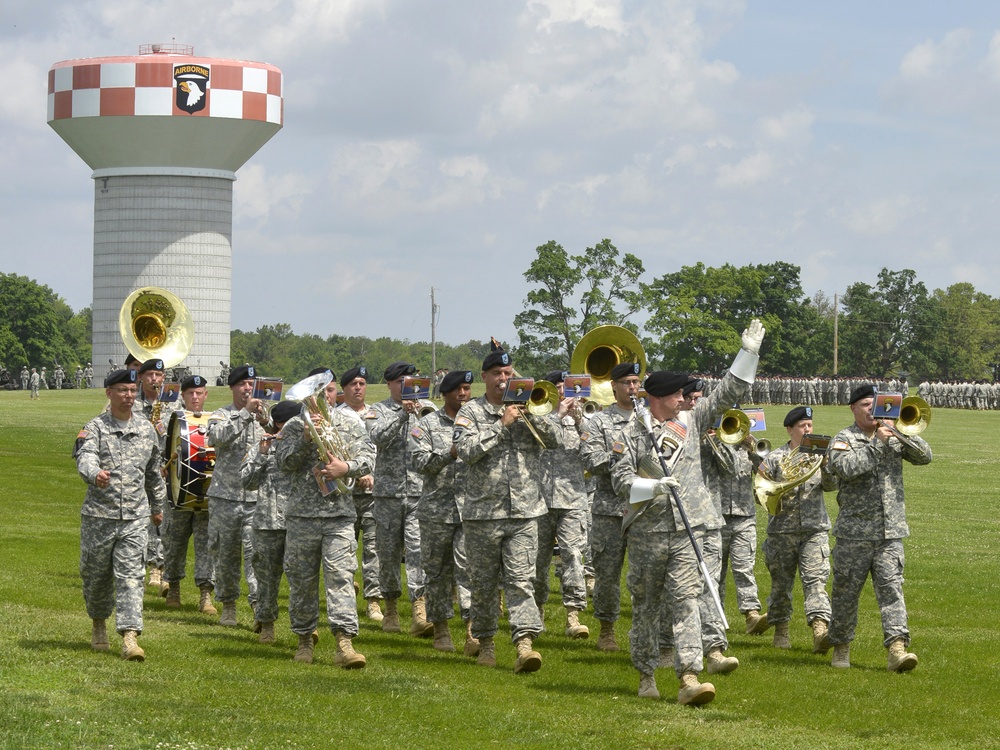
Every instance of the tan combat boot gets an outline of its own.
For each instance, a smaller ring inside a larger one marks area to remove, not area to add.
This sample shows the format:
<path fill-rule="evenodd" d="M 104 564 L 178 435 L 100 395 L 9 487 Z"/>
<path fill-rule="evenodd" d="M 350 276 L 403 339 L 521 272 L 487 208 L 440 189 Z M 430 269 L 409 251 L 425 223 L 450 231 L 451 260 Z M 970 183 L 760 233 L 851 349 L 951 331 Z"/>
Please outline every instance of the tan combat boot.
<path fill-rule="evenodd" d="M 433 644 L 433 648 L 440 651 L 449 652 L 454 652 L 455 648 L 450 633 L 447 620 L 433 623 L 433 631 L 434 637 Z"/>
<path fill-rule="evenodd" d="M 752 610 L 747 612 L 745 616 L 746 620 L 746 626 L 745 630 L 746 634 L 753 635 L 763 634 L 769 627 L 769 625 L 766 614 L 762 614 L 757 610 Z"/>
<path fill-rule="evenodd" d="M 401 632 L 400 622 L 398 612 L 396 599 L 385 599 L 386 608 L 383 620 L 381 626 L 383 632 L 390 633 L 397 633 Z"/>
<path fill-rule="evenodd" d="M 412 612 L 412 621 L 410 630 L 410 634 L 417 637 L 431 637 L 434 633 L 434 625 L 426 620 L 426 610 L 424 597 L 420 597 L 413 601 Z"/>
<path fill-rule="evenodd" d="M 659 649 L 659 655 L 658 668 L 665 669 L 674 669 L 675 652 L 674 648 L 669 647 Z"/>
<path fill-rule="evenodd" d="M 169 584 L 163 576 L 163 568 L 159 569 L 160 578 L 159 587 L 159 592 L 158 592 L 161 597 L 166 597 L 168 593 L 169 589 Z"/>
<path fill-rule="evenodd" d="M 373 598 L 368 598 L 367 603 L 366 614 L 369 619 L 375 622 L 383 622 L 384 616 L 381 610 L 378 597 Z"/>
<path fill-rule="evenodd" d="M 835 668 L 850 668 L 850 644 L 848 643 L 834 645 L 831 666 Z"/>
<path fill-rule="evenodd" d="M 595 584 L 595 580 L 594 576 L 585 576 L 585 587 L 588 598 L 592 598 L 593 596 Z"/>
<path fill-rule="evenodd" d="M 336 651 L 334 658 L 334 664 L 345 669 L 363 669 L 366 665 L 366 659 L 364 655 L 355 651 L 352 644 L 352 638 L 342 631 L 335 631 L 334 636 L 337 644 Z"/>
<path fill-rule="evenodd" d="M 478 656 L 480 649 L 480 641 L 472 635 L 472 625 L 471 620 L 465 621 L 466 631 L 466 637 L 463 652 L 466 657 L 473 657 Z"/>
<path fill-rule="evenodd" d="M 638 697 L 643 698 L 660 699 L 660 694 L 656 685 L 654 674 L 640 673 L 640 680 L 638 692 Z"/>
<path fill-rule="evenodd" d="M 541 666 L 541 658 L 540 654 L 532 649 L 532 640 L 530 636 L 523 636 L 515 643 L 517 654 L 514 666 L 514 674 L 533 672 L 539 670 Z"/>
<path fill-rule="evenodd" d="M 110 647 L 106 626 L 106 620 L 102 619 L 92 619 L 92 637 L 91 646 L 93 650 L 105 652 L 109 651 Z"/>
<path fill-rule="evenodd" d="M 130 630 L 123 633 L 122 659 L 130 661 L 144 661 L 144 651 L 139 646 L 137 642 L 137 632 Z"/>
<path fill-rule="evenodd" d="M 712 701 L 716 694 L 714 685 L 710 683 L 699 683 L 696 673 L 690 671 L 682 673 L 681 677 L 680 685 L 677 702 L 681 705 L 703 705 Z"/>
<path fill-rule="evenodd" d="M 585 639 L 589 637 L 589 628 L 579 622 L 579 611 L 567 608 L 567 618 L 566 633 L 567 637 L 574 639 Z"/>
<path fill-rule="evenodd" d="M 706 656 L 707 670 L 708 674 L 722 674 L 729 673 L 737 669 L 739 665 L 739 660 L 735 657 L 725 656 L 720 648 L 712 648 Z"/>
<path fill-rule="evenodd" d="M 313 656 L 314 642 L 312 634 L 298 635 L 298 646 L 293 659 L 294 661 L 311 664 L 313 660 Z"/>
<path fill-rule="evenodd" d="M 260 631 L 259 640 L 260 644 L 273 644 L 275 640 L 274 622 L 262 622 Z"/>
<path fill-rule="evenodd" d="M 789 622 L 784 622 L 775 624 L 775 632 L 773 636 L 773 647 L 781 649 L 790 649 L 791 645 L 789 633 Z"/>
<path fill-rule="evenodd" d="M 168 590 L 166 596 L 166 606 L 173 608 L 178 608 L 181 606 L 180 591 L 180 582 L 168 583 Z"/>
<path fill-rule="evenodd" d="M 228 627 L 236 627 L 238 624 L 236 612 L 236 602 L 231 602 L 227 603 L 223 601 L 223 610 L 219 622 L 220 625 Z"/>
<path fill-rule="evenodd" d="M 495 650 L 495 645 L 491 636 L 479 639 L 480 648 L 477 659 L 476 665 L 488 667 L 496 667 Z"/>
<path fill-rule="evenodd" d="M 213 588 L 210 586 L 202 586 L 200 589 L 199 612 L 209 615 L 217 615 L 218 613 L 212 602 L 212 598 Z"/>
<path fill-rule="evenodd" d="M 813 644 L 812 653 L 817 654 L 826 654 L 831 647 L 828 636 L 828 622 L 818 617 L 812 621 L 811 625 L 813 632 Z"/>
<path fill-rule="evenodd" d="M 614 622 L 610 621 L 600 621 L 600 632 L 597 644 L 597 650 L 605 652 L 618 652 L 620 649 L 616 641 L 614 629 Z"/>
<path fill-rule="evenodd" d="M 149 566 L 148 569 L 149 576 L 147 585 L 147 589 L 152 592 L 159 594 L 160 590 L 160 586 L 162 581 L 160 569 L 154 566 Z"/>
<path fill-rule="evenodd" d="M 918 660 L 916 655 L 906 651 L 906 646 L 905 639 L 901 637 L 897 637 L 888 645 L 888 659 L 887 670 L 894 672 L 903 672 L 912 670 L 917 666 Z"/>

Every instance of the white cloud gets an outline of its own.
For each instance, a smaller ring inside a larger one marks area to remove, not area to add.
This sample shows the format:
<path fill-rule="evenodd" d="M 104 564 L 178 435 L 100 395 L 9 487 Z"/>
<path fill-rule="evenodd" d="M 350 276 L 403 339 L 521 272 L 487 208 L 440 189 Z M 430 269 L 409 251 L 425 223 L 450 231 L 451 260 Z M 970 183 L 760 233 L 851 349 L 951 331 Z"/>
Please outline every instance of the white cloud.
<path fill-rule="evenodd" d="M 763 152 L 758 152 L 746 157 L 733 165 L 725 164 L 719 167 L 715 183 L 722 188 L 744 188 L 753 186 L 770 178 L 774 171 L 774 165 L 772 157 L 768 154 Z"/>
<path fill-rule="evenodd" d="M 973 36 L 969 29 L 955 29 L 947 33 L 940 42 L 926 40 L 918 44 L 905 54 L 900 63 L 899 72 L 903 79 L 920 79 L 943 74 L 965 58 L 970 49 Z"/>
<path fill-rule="evenodd" d="M 899 225 L 911 212 L 913 201 L 904 195 L 882 199 L 850 210 L 844 220 L 847 227 L 859 234 L 869 236 L 877 236 L 886 235 L 894 231 Z"/>
<path fill-rule="evenodd" d="M 767 139 L 775 142 L 804 143 L 811 139 L 811 129 L 816 119 L 815 113 L 802 108 L 801 108 L 778 115 L 762 118 L 759 126 L 762 133 Z"/>
<path fill-rule="evenodd" d="M 542 16 L 537 28 L 547 31 L 557 24 L 581 23 L 589 28 L 599 28 L 618 33 L 622 32 L 625 25 L 622 15 L 622 0 L 528 0 L 528 10 Z"/>

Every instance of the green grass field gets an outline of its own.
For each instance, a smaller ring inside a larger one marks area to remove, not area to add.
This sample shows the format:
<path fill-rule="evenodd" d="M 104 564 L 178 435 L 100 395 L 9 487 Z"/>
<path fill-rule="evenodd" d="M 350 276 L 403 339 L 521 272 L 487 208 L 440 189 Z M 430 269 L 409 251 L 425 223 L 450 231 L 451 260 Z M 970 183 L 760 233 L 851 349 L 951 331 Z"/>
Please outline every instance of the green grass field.
<path fill-rule="evenodd" d="M 125 663 L 119 658 L 120 638 L 113 634 L 111 654 L 92 653 L 78 572 L 80 507 L 85 490 L 69 454 L 78 429 L 104 405 L 104 390 L 44 392 L 37 403 L 21 392 L 0 392 L 0 679 L 0 748 L 450 748 L 483 747 L 579 748 L 967 748 L 1000 746 L 1000 669 L 997 665 L 1000 545 L 995 413 L 936 410 L 925 436 L 936 451 L 933 464 L 905 470 L 912 539 L 907 541 L 906 595 L 918 669 L 903 675 L 887 673 L 878 614 L 869 583 L 864 594 L 850 671 L 832 670 L 828 657 L 813 656 L 797 590 L 791 652 L 772 649 L 769 636 L 745 637 L 730 580 L 726 613 L 733 624 L 730 653 L 742 661 L 736 673 L 713 678 L 719 696 L 703 710 L 676 706 L 676 677 L 662 669 L 657 677 L 663 701 L 636 699 L 638 678 L 626 653 L 600 654 L 595 647 L 597 624 L 589 612 L 582 617 L 593 633 L 589 641 L 570 641 L 562 635 L 563 610 L 554 592 L 547 607 L 548 632 L 535 641 L 544 665 L 535 675 L 513 675 L 514 651 L 500 626 L 497 669 L 481 669 L 459 654 L 436 653 L 428 640 L 386 635 L 364 617 L 354 646 L 368 657 L 367 669 L 347 672 L 333 667 L 333 638 L 324 630 L 313 665 L 295 664 L 286 611 L 278 618 L 278 645 L 261 646 L 250 629 L 252 615 L 244 597 L 239 604 L 240 629 L 223 629 L 197 611 L 192 569 L 185 580 L 183 608 L 168 611 L 162 599 L 146 595 L 145 663 Z M 847 407 L 816 408 L 816 431 L 831 435 L 851 421 Z M 785 407 L 770 407 L 768 437 L 780 445 Z M 626 593 L 618 641 L 626 645 L 630 614 Z M 758 583 L 764 600 L 770 581 L 758 555 Z M 209 407 L 225 404 L 229 390 L 213 387 Z M 370 402 L 385 396 L 385 387 L 370 389 Z M 462 635 L 460 620 L 452 628 L 456 642 Z"/>

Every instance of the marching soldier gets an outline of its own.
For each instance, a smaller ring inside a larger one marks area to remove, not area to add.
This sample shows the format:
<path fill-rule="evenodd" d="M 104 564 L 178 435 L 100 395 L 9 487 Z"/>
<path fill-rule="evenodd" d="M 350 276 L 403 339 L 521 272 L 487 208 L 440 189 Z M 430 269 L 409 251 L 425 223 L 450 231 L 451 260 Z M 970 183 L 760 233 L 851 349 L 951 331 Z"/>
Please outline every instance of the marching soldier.
<path fill-rule="evenodd" d="M 445 400 L 444 407 L 423 417 L 409 433 L 409 453 L 413 467 L 423 474 L 423 491 L 416 511 L 420 527 L 421 558 L 426 584 L 427 615 L 434 628 L 434 648 L 441 651 L 455 651 L 447 622 L 454 616 L 453 591 L 457 586 L 460 612 L 466 627 L 465 656 L 478 655 L 479 645 L 471 633 L 471 601 L 463 529 L 460 516 L 461 488 L 465 482 L 466 467 L 458 458 L 453 439 L 457 412 L 471 398 L 472 371 L 450 371 L 440 380 L 439 389 Z"/>
<path fill-rule="evenodd" d="M 433 625 L 427 621 L 424 593 L 424 575 L 421 565 L 420 534 L 416 510 L 422 490 L 422 476 L 413 467 L 409 455 L 407 436 L 417 424 L 418 401 L 401 399 L 403 378 L 416 372 L 415 366 L 405 362 L 393 362 L 383 373 L 389 388 L 390 397 L 378 403 L 364 415 L 368 433 L 377 450 L 373 487 L 374 513 L 378 529 L 377 538 L 380 590 L 386 602 L 386 610 L 382 625 L 383 632 L 401 632 L 396 599 L 401 595 L 401 568 L 405 549 L 407 587 L 413 613 L 410 634 L 419 637 L 430 637 L 434 631 Z"/>
<path fill-rule="evenodd" d="M 268 422 L 267 412 L 260 400 L 253 398 L 255 371 L 252 366 L 242 365 L 231 370 L 228 382 L 232 395 L 232 403 L 213 412 L 209 420 L 207 443 L 216 450 L 216 461 L 208 493 L 210 551 L 215 561 L 216 597 L 223 605 L 219 625 L 237 627 L 236 603 L 240 593 L 240 566 L 242 557 L 244 574 L 247 582 L 249 603 L 253 606 L 257 599 L 257 585 L 252 564 L 251 526 L 258 492 L 243 489 L 240 478 L 240 467 L 244 457 L 254 445 L 258 444 L 264 432 L 263 428 Z"/>
<path fill-rule="evenodd" d="M 377 551 L 377 526 L 374 515 L 372 490 L 374 485 L 374 476 L 370 474 L 355 480 L 353 494 L 357 512 L 355 524 L 355 537 L 362 546 L 362 592 L 366 602 L 366 614 L 373 622 L 382 622 L 384 618 L 379 602 L 381 595 L 379 585 L 379 563 Z M 344 403 L 337 407 L 354 416 L 363 423 L 363 416 L 370 409 L 366 402 L 366 395 L 368 372 L 366 366 L 362 365 L 350 369 L 341 376 L 340 384 L 345 396 Z"/>
<path fill-rule="evenodd" d="M 348 477 L 357 478 L 372 473 L 375 458 L 374 448 L 361 424 L 343 410 L 330 410 L 329 425 L 318 413 L 310 416 L 321 439 L 336 430 L 349 456 L 335 456 L 326 444 L 316 445 L 303 415 L 293 416 L 285 425 L 274 449 L 278 467 L 291 477 L 292 485 L 285 513 L 286 536 L 284 566 L 289 585 L 289 614 L 292 631 L 298 635 L 298 647 L 293 660 L 312 664 L 315 633 L 319 616 L 319 574 L 323 573 L 328 622 L 336 641 L 334 664 L 346 669 L 365 668 L 366 658 L 353 649 L 352 639 L 358 634 L 358 613 L 353 581 L 357 565 L 354 529 L 356 509 L 352 493 L 336 486 L 336 480 Z M 327 457 L 317 463 L 319 451 Z"/>
<path fill-rule="evenodd" d="M 161 528 L 164 563 L 163 579 L 168 587 L 166 602 L 168 607 L 177 608 L 181 606 L 180 586 L 185 574 L 189 539 L 194 538 L 194 578 L 200 592 L 199 611 L 208 615 L 218 615 L 217 610 L 212 603 L 215 575 L 214 559 L 210 553 L 209 536 L 209 515 L 207 511 L 175 508 L 169 502 L 165 506 L 165 521 Z M 201 414 L 208 394 L 206 378 L 193 374 L 181 382 L 181 395 L 182 403 L 177 410 Z M 176 456 L 167 460 L 179 460 Z"/>
<path fill-rule="evenodd" d="M 525 421 L 529 421 L 545 448 L 559 447 L 562 436 L 553 421 L 521 412 L 520 407 L 502 402 L 508 382 L 513 375 L 512 360 L 508 353 L 496 347 L 483 361 L 482 375 L 486 388 L 485 395 L 464 404 L 455 420 L 454 442 L 458 456 L 468 467 L 461 511 L 472 592 L 472 634 L 480 643 L 477 665 L 496 667 L 494 638 L 498 620 L 497 594 L 502 584 L 509 613 L 511 636 L 517 650 L 514 673 L 538 671 L 542 658 L 532 647 L 532 641 L 543 629 L 532 586 L 538 549 L 537 518 L 547 512 L 538 481 L 542 448 Z"/>
<path fill-rule="evenodd" d="M 136 640 L 143 630 L 142 600 L 144 552 L 146 548 L 148 522 L 160 525 L 166 492 L 160 469 L 162 463 L 158 437 L 149 422 L 133 414 L 132 407 L 136 395 L 135 372 L 120 369 L 109 374 L 105 381 L 106 394 L 111 403 L 110 409 L 91 420 L 79 434 L 76 454 L 77 470 L 88 486 L 81 514 L 81 555 L 80 568 L 87 611 L 92 621 L 92 649 L 99 651 L 110 650 L 105 621 L 114 608 L 117 632 L 123 636 L 122 658 L 131 661 L 142 661 L 145 653 Z"/>
<path fill-rule="evenodd" d="M 639 697 L 659 698 L 654 673 L 659 661 L 659 620 L 663 595 L 668 596 L 672 606 L 676 673 L 680 679 L 679 704 L 704 704 L 715 698 L 715 687 L 709 683 L 699 683 L 697 676 L 703 667 L 702 626 L 697 598 L 706 584 L 701 578 L 694 543 L 700 546 L 705 535 L 705 525 L 716 513 L 702 477 L 700 444 L 702 433 L 710 427 L 726 406 L 739 400 L 754 379 L 764 328 L 756 318 L 742 334 L 742 347 L 725 377 L 698 409 L 687 426 L 678 421 L 688 374 L 664 371 L 653 372 L 645 381 L 653 424 L 653 438 L 635 420 L 624 429 L 622 457 L 612 468 L 612 481 L 617 492 L 639 509 L 627 530 L 630 564 L 627 580 L 633 601 L 633 625 L 630 633 L 632 662 L 640 673 Z M 652 440 L 666 445 L 663 451 L 671 475 L 656 479 L 639 477 L 640 461 L 656 454 Z M 687 533 L 677 502 L 685 509 L 690 529 Z M 673 489 L 677 490 L 676 498 L 669 497 Z"/>
<path fill-rule="evenodd" d="M 902 588 L 904 563 L 903 540 L 910 532 L 906 521 L 902 469 L 903 459 L 915 465 L 927 465 L 932 459 L 931 447 L 917 435 L 908 436 L 903 443 L 887 423 L 872 418 L 875 389 L 868 384 L 857 387 L 851 394 L 850 405 L 855 423 L 835 436 L 829 456 L 830 469 L 840 482 L 838 497 L 839 513 L 833 529 L 836 542 L 833 552 L 832 620 L 828 639 L 834 647 L 832 666 L 842 668 L 850 667 L 850 643 L 854 639 L 859 598 L 867 577 L 871 575 L 883 625 L 884 644 L 888 650 L 888 670 L 899 672 L 911 670 L 917 665 L 917 655 L 907 652 L 910 640 Z"/>

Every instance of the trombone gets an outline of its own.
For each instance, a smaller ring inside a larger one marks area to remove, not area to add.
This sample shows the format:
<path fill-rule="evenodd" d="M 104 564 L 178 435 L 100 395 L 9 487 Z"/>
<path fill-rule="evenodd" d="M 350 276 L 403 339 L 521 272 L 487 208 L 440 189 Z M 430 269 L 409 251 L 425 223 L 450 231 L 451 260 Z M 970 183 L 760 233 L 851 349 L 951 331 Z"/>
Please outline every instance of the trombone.
<path fill-rule="evenodd" d="M 559 393 L 555 385 L 547 381 L 534 381 L 526 404 L 514 403 L 522 420 L 538 444 L 543 448 L 547 447 L 544 441 L 533 424 L 528 420 L 528 415 L 543 416 L 553 411 L 559 405 Z M 516 372 L 515 377 L 520 377 Z"/>
<path fill-rule="evenodd" d="M 929 425 L 931 417 L 931 408 L 925 400 L 917 396 L 911 396 L 903 399 L 900 405 L 900 414 L 896 426 L 890 426 L 886 420 L 878 419 L 879 423 L 886 427 L 891 433 L 895 437 L 906 446 L 914 450 L 919 450 L 916 444 L 909 438 L 922 432 Z"/>

